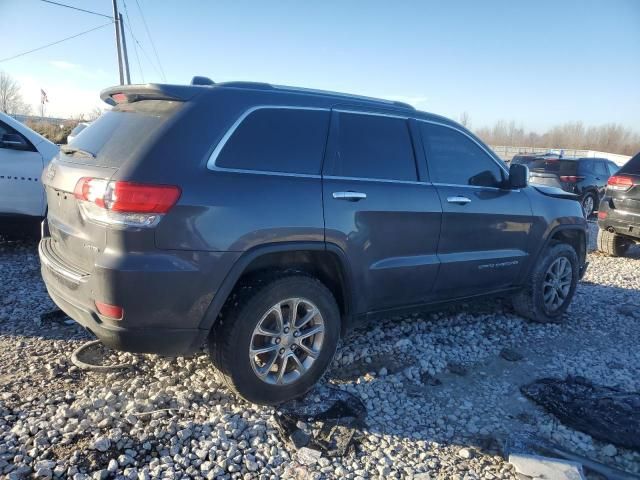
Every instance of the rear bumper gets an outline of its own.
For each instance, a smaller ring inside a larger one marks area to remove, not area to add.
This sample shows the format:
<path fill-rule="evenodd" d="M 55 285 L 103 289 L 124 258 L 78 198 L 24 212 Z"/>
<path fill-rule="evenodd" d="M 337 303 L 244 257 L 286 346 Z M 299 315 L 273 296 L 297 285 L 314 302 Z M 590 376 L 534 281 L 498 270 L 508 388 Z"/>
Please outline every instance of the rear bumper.
<path fill-rule="evenodd" d="M 59 254 L 51 238 L 46 236 L 39 244 L 42 277 L 50 296 L 62 310 L 111 348 L 130 352 L 151 353 L 174 356 L 191 354 L 197 351 L 208 335 L 208 331 L 199 327 L 213 294 L 203 295 L 193 285 L 202 284 L 201 272 L 196 269 L 185 269 L 184 264 L 172 257 L 173 270 L 157 255 L 141 259 L 136 256 L 131 263 L 127 263 L 128 257 L 119 257 L 117 261 L 107 266 L 108 261 L 98 262 L 90 273 L 68 264 Z M 113 320 L 98 313 L 95 304 L 96 299 L 114 305 L 123 306 L 125 314 L 123 320 Z M 136 268 L 141 260 L 145 264 L 140 268 Z"/>
<path fill-rule="evenodd" d="M 127 328 L 108 325 L 102 321 L 96 312 L 89 311 L 65 298 L 47 282 L 47 289 L 50 296 L 59 308 L 93 334 L 107 346 L 117 350 L 138 353 L 151 353 L 169 356 L 180 356 L 196 353 L 207 337 L 207 331 L 196 329 L 142 328 Z M 45 274 L 45 267 L 43 266 L 43 277 Z"/>
<path fill-rule="evenodd" d="M 600 215 L 606 215 L 606 218 L 599 218 L 598 224 L 601 229 L 611 231 L 618 234 L 636 241 L 640 241 L 640 213 L 625 211 L 610 208 L 604 200 L 600 206 Z"/>

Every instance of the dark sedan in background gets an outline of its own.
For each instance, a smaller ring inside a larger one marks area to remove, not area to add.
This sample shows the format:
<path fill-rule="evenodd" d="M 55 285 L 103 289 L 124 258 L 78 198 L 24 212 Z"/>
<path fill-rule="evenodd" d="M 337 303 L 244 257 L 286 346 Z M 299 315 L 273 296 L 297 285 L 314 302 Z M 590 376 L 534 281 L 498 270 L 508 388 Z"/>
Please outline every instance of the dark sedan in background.
<path fill-rule="evenodd" d="M 532 156 L 521 155 L 514 157 L 512 163 L 526 164 L 530 169 L 530 183 L 557 187 L 574 194 L 578 195 L 586 218 L 591 217 L 604 195 L 608 179 L 618 171 L 619 167 L 613 162 L 605 158 L 561 158 L 553 156 Z"/>

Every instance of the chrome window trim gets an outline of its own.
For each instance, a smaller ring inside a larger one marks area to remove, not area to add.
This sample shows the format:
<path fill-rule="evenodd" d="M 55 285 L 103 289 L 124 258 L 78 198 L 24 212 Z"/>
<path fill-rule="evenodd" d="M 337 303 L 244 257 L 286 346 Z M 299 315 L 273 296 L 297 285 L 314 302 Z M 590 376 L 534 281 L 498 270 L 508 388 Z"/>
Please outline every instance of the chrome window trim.
<path fill-rule="evenodd" d="M 487 148 L 482 145 L 475 139 L 467 133 L 454 126 L 448 125 L 447 124 L 435 121 L 416 118 L 415 121 L 422 122 L 432 124 L 445 127 L 455 131 L 465 136 L 484 151 L 494 163 L 495 163 L 508 175 L 509 172 L 505 165 L 497 160 L 493 154 Z M 493 187 L 486 187 L 489 188 L 495 188 Z M 428 158 L 427 161 L 428 164 Z"/>
<path fill-rule="evenodd" d="M 377 182 L 384 183 L 406 184 L 417 185 L 428 185 L 430 186 L 434 184 L 429 182 L 413 181 L 403 180 L 385 179 L 375 178 L 361 177 L 357 177 L 335 176 L 326 175 L 321 178 L 328 180 L 334 180 L 357 181 Z"/>
<path fill-rule="evenodd" d="M 403 120 L 408 120 L 414 117 L 410 115 L 394 114 L 396 113 L 379 112 L 363 110 L 355 110 L 340 108 L 334 108 L 332 111 L 342 113 L 355 114 L 386 117 L 402 119 Z"/>
<path fill-rule="evenodd" d="M 445 187 L 466 188 L 477 189 L 498 191 L 515 192 L 520 192 L 522 189 L 515 189 L 495 187 L 485 186 L 458 184 L 441 183 L 437 182 L 433 182 L 432 185 L 438 187 Z"/>
<path fill-rule="evenodd" d="M 235 169 L 217 166 L 216 162 L 219 155 L 230 138 L 235 132 L 240 125 L 248 116 L 256 111 L 266 109 L 280 109 L 297 110 L 320 111 L 325 111 L 330 112 L 330 108 L 314 107 L 279 105 L 258 105 L 250 108 L 241 114 L 225 133 L 211 154 L 207 162 L 207 169 L 214 171 L 224 171 L 240 173 L 248 173 L 287 176 L 295 176 L 302 177 L 319 178 L 321 175 L 309 174 L 304 174 L 288 172 L 275 172 L 263 170 Z"/>

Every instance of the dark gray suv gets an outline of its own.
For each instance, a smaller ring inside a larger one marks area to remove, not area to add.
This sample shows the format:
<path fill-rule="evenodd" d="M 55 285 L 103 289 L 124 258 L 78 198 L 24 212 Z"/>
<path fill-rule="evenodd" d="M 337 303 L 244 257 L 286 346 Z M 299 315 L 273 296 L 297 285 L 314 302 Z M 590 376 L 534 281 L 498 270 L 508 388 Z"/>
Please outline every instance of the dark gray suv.
<path fill-rule="evenodd" d="M 516 311 L 534 321 L 558 321 L 568 307 L 586 264 L 586 223 L 576 196 L 555 188 L 527 186 L 528 168 L 515 164 L 509 171 L 490 149 L 461 125 L 397 102 L 258 83 L 235 82 L 205 85 L 140 85 L 114 87 L 101 93 L 112 107 L 63 150 L 42 175 L 49 208 L 39 249 L 44 279 L 51 297 L 67 313 L 112 348 L 177 356 L 195 352 L 208 340 L 212 360 L 233 390 L 252 402 L 274 404 L 305 393 L 319 379 L 331 361 L 340 336 L 356 322 L 445 302 L 490 294 L 512 294 Z"/>

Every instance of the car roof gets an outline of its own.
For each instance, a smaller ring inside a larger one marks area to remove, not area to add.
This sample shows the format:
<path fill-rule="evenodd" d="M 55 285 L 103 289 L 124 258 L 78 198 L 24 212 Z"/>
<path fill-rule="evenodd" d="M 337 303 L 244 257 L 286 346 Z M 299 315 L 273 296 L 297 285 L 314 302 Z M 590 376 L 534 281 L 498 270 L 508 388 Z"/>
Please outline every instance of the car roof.
<path fill-rule="evenodd" d="M 222 89 L 245 89 L 249 91 L 271 92 L 275 94 L 288 94 L 318 99 L 324 99 L 339 105 L 361 107 L 372 107 L 395 112 L 405 115 L 410 115 L 416 118 L 435 121 L 452 126 L 461 127 L 457 123 L 445 117 L 439 115 L 417 110 L 410 104 L 403 102 L 353 94 L 290 86 L 270 84 L 271 83 L 240 81 L 231 81 L 219 83 L 184 85 L 158 84 L 121 85 L 108 88 L 102 91 L 100 95 L 103 101 L 111 105 L 117 104 L 110 96 L 123 92 L 129 98 L 133 97 L 188 101 L 206 92 L 213 92 Z"/>

